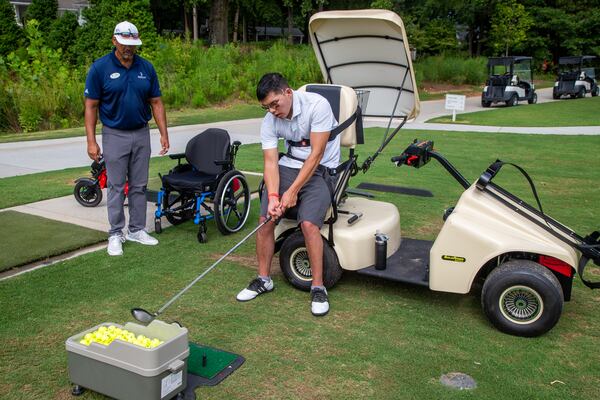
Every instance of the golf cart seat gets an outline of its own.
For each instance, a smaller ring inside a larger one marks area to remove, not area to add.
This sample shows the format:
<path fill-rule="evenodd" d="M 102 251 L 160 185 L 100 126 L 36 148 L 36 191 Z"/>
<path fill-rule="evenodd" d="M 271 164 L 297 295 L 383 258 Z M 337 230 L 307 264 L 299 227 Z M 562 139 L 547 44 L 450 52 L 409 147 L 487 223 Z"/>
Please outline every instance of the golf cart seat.
<path fill-rule="evenodd" d="M 206 221 L 214 218 L 218 229 L 224 234 L 236 233 L 243 227 L 249 212 L 250 194 L 245 176 L 234 168 L 235 157 L 241 143 L 237 141 L 231 144 L 228 132 L 221 129 L 211 128 L 195 136 L 187 143 L 185 153 L 168 155 L 170 158 L 178 161 L 177 165 L 169 171 L 168 175 L 161 176 L 162 187 L 157 196 L 157 209 L 155 213 L 155 229 L 158 234 L 162 231 L 161 220 L 163 216 L 174 226 L 193 218 L 195 224 L 200 225 L 198 240 L 202 243 L 206 242 Z M 211 202 L 213 207 L 208 206 L 206 202 Z"/>

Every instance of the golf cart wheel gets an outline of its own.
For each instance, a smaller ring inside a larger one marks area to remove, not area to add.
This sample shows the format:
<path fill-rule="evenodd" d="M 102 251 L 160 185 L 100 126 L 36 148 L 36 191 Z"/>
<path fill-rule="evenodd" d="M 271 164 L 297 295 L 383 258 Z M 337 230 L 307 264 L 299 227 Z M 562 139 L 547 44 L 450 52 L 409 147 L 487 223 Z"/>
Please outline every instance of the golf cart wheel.
<path fill-rule="evenodd" d="M 552 94 L 553 99 L 557 100 L 560 99 L 561 96 L 554 90 L 553 91 L 553 96 Z"/>
<path fill-rule="evenodd" d="M 312 280 L 312 275 L 309 258 L 302 231 L 296 231 L 283 241 L 279 257 L 281 270 L 290 284 L 296 288 L 305 291 L 310 291 Z M 326 240 L 323 237 L 323 279 L 325 288 L 331 288 L 338 282 L 342 275 L 342 270 L 339 264 L 336 253 Z"/>
<path fill-rule="evenodd" d="M 593 97 L 597 97 L 600 93 L 600 88 L 599 86 L 595 86 L 595 87 L 591 92 L 591 96 Z"/>
<path fill-rule="evenodd" d="M 538 99 L 537 93 L 533 93 L 532 97 L 529 99 L 528 100 L 528 104 L 536 104 Z"/>
<path fill-rule="evenodd" d="M 74 196 L 78 203 L 86 207 L 94 207 L 98 205 L 102 200 L 102 191 L 99 186 L 90 180 L 81 180 L 75 185 L 74 192 Z"/>
<path fill-rule="evenodd" d="M 518 105 L 518 96 L 517 94 L 513 94 L 507 102 L 506 100 L 506 106 L 510 107 Z"/>
<path fill-rule="evenodd" d="M 512 260 L 501 265 L 490 273 L 483 286 L 481 297 L 483 310 L 488 318 L 496 328 L 503 332 L 516 336 L 533 337 L 544 334 L 555 326 L 561 315 L 564 300 L 562 288 L 556 277 L 546 268 L 532 261 L 526 260 Z"/>
<path fill-rule="evenodd" d="M 481 102 L 481 106 L 485 108 L 487 108 L 491 106 L 491 102 L 489 101 L 487 101 L 482 98 Z"/>
<path fill-rule="evenodd" d="M 215 196 L 215 220 L 217 227 L 221 233 L 225 235 L 234 233 L 240 231 L 243 227 L 248 217 L 250 209 L 250 192 L 248 183 L 243 173 L 233 170 L 227 173 L 219 182 Z"/>
<path fill-rule="evenodd" d="M 195 206 L 195 199 L 191 196 L 181 195 L 180 199 L 173 204 L 169 209 L 176 206 L 179 210 L 172 212 L 168 212 L 165 206 L 165 210 L 164 214 L 168 222 L 172 225 L 178 225 L 189 220 L 193 218 L 194 214 Z M 165 202 L 170 201 L 170 192 L 165 191 L 164 199 L 166 199 Z"/>
<path fill-rule="evenodd" d="M 162 233 L 162 226 L 160 218 L 155 218 L 155 232 L 158 234 Z"/>
<path fill-rule="evenodd" d="M 586 93 L 586 91 L 584 87 L 580 87 L 580 88 L 577 94 L 577 98 L 584 98 Z"/>

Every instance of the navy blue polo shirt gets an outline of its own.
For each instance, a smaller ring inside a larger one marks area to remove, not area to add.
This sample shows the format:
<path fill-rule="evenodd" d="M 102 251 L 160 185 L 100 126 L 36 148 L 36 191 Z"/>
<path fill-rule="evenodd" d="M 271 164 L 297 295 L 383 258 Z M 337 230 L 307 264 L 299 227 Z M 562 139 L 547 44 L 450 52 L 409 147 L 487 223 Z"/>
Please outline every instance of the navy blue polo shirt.
<path fill-rule="evenodd" d="M 152 114 L 149 99 L 161 96 L 159 84 L 156 72 L 152 64 L 138 55 L 134 55 L 133 63 L 129 69 L 125 68 L 120 62 L 113 51 L 109 54 L 96 60 L 90 68 L 86 80 L 84 96 L 91 99 L 100 100 L 99 109 L 100 119 L 104 125 L 114 129 L 129 130 L 138 129 L 144 126 L 152 118 Z"/>

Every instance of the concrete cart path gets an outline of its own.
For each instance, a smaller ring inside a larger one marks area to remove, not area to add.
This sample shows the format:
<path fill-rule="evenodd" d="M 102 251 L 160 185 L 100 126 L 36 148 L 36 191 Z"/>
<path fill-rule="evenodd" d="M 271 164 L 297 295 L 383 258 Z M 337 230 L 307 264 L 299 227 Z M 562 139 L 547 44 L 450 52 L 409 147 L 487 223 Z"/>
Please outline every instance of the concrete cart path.
<path fill-rule="evenodd" d="M 0 144 L 0 178 L 75 167 L 89 166 L 91 162 L 86 153 L 86 137 L 69 138 L 22 142 L 17 142 Z M 567 127 L 545 128 L 501 127 L 480 126 L 453 124 L 429 124 L 422 122 L 431 118 L 449 114 L 444 108 L 444 100 L 422 101 L 420 115 L 415 121 L 406 124 L 406 129 L 458 131 L 472 131 L 502 133 L 507 132 L 531 134 L 600 135 L 600 127 Z M 238 140 L 245 144 L 256 143 L 260 140 L 259 131 L 262 118 L 182 126 L 169 128 L 171 148 L 170 153 L 183 152 L 187 143 L 194 135 L 208 128 L 215 127 L 226 129 L 234 140 Z M 494 108 L 482 108 L 479 103 L 481 98 L 477 96 L 467 98 L 466 112 L 485 110 L 493 112 Z M 387 126 L 388 118 L 365 118 L 365 127 Z M 159 145 L 159 135 L 157 129 L 151 129 L 152 156 L 158 155 Z M 539 102 L 552 101 L 551 88 L 538 90 Z M 399 122 L 395 120 L 391 126 L 396 126 Z"/>
<path fill-rule="evenodd" d="M 83 207 L 76 201 L 73 195 L 50 199 L 9 208 L 11 210 L 38 216 L 101 231 L 108 232 L 110 226 L 108 222 L 108 217 L 106 205 L 106 189 L 104 189 L 102 202 L 97 207 Z M 148 201 L 146 224 L 146 229 L 150 232 L 154 231 L 154 211 L 157 209 L 154 203 Z M 129 213 L 127 207 L 125 207 L 126 226 L 129 219 Z M 162 223 L 163 227 L 171 226 L 163 217 Z"/>

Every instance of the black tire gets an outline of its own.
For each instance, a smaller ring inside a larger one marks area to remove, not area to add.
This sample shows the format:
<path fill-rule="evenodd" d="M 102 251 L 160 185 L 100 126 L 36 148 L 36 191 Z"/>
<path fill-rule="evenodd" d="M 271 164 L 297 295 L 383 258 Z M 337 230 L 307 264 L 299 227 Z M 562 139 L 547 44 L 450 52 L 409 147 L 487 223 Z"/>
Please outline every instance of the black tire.
<path fill-rule="evenodd" d="M 481 106 L 485 108 L 487 108 L 491 106 L 491 102 L 489 101 L 487 101 L 482 98 L 481 102 Z"/>
<path fill-rule="evenodd" d="M 593 97 L 597 97 L 600 93 L 600 87 L 596 85 L 592 91 L 591 89 L 591 96 Z"/>
<path fill-rule="evenodd" d="M 483 310 L 488 318 L 496 328 L 503 332 L 516 336 L 533 337 L 541 335 L 547 332 L 555 326 L 559 319 L 562 311 L 564 300 L 562 288 L 556 277 L 546 268 L 532 261 L 524 260 L 512 260 L 501 265 L 492 271 L 486 279 L 482 290 L 481 299 Z"/>
<path fill-rule="evenodd" d="M 160 218 L 155 218 L 155 231 L 157 234 L 161 234 L 162 232 L 162 226 Z"/>
<path fill-rule="evenodd" d="M 584 87 L 580 87 L 580 88 L 577 94 L 577 98 L 584 98 L 586 93 L 586 91 Z"/>
<path fill-rule="evenodd" d="M 214 203 L 215 223 L 220 232 L 225 235 L 231 234 L 240 231 L 243 227 L 248 217 L 250 209 L 250 193 L 249 186 L 245 177 L 240 171 L 232 170 L 227 173 L 219 182 L 215 196 Z"/>
<path fill-rule="evenodd" d="M 506 106 L 509 107 L 516 106 L 518 103 L 518 96 L 516 93 L 512 95 L 508 101 L 506 101 Z"/>
<path fill-rule="evenodd" d="M 85 207 L 94 207 L 98 205 L 102 200 L 102 191 L 97 184 L 90 180 L 81 180 L 76 183 L 74 190 L 74 196 L 78 203 Z"/>
<path fill-rule="evenodd" d="M 560 99 L 561 96 L 555 91 L 553 89 L 553 96 L 552 94 L 553 99 L 557 100 Z"/>
<path fill-rule="evenodd" d="M 185 195 L 181 195 L 180 199 L 176 203 L 172 205 L 169 209 L 174 206 L 181 207 L 181 209 L 174 213 L 170 212 L 164 212 L 165 217 L 170 224 L 175 226 L 185 222 L 193 218 L 195 209 L 195 202 L 193 197 Z M 165 191 L 164 198 L 165 203 L 170 201 L 170 192 Z"/>
<path fill-rule="evenodd" d="M 529 100 L 528 98 L 528 104 L 536 104 L 538 99 L 537 93 L 533 93 L 533 94 Z"/>
<path fill-rule="evenodd" d="M 281 270 L 290 284 L 296 288 L 305 291 L 310 291 L 312 280 L 312 275 L 307 251 L 303 235 L 301 231 L 297 231 L 288 236 L 283 243 L 279 257 Z M 323 237 L 323 273 L 324 287 L 331 288 L 340 280 L 343 271 L 339 264 L 336 253 Z"/>

